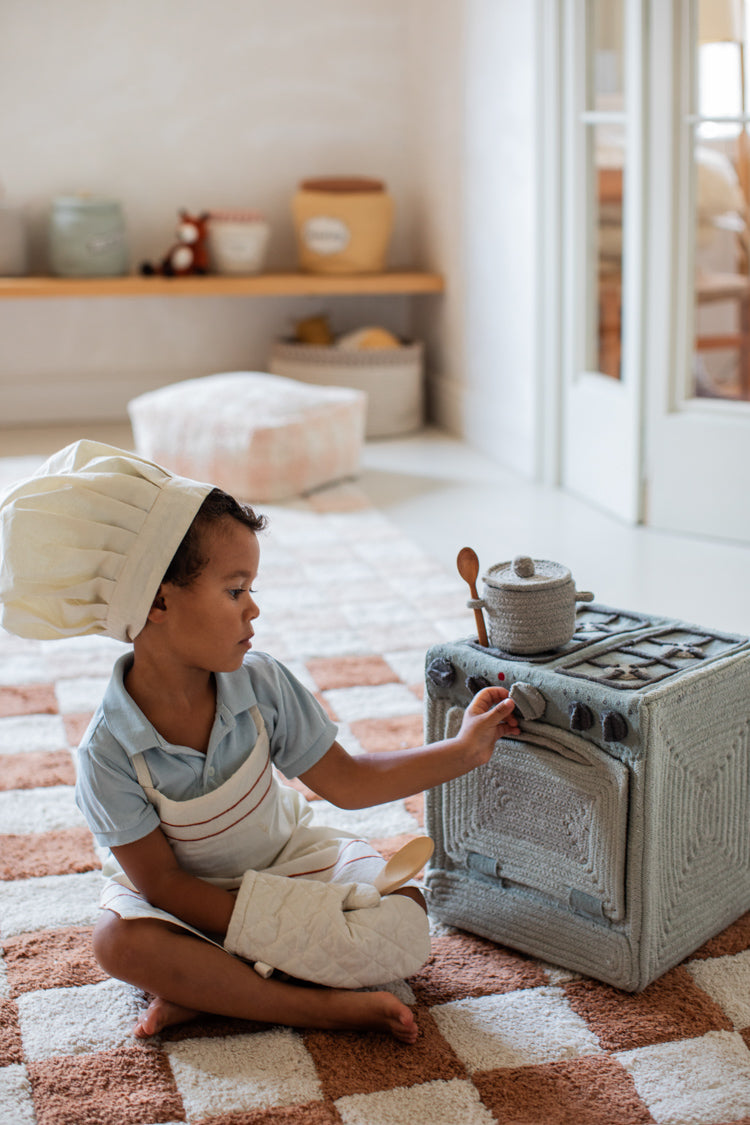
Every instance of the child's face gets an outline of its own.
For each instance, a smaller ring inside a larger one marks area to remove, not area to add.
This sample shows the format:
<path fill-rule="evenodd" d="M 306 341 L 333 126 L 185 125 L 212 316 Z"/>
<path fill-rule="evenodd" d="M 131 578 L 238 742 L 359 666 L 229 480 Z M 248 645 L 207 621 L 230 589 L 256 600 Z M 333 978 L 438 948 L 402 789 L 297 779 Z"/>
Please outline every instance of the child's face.
<path fill-rule="evenodd" d="M 191 667 L 212 672 L 228 672 L 238 669 L 251 645 L 253 633 L 252 623 L 260 613 L 252 595 L 252 586 L 257 576 L 259 561 L 259 545 L 255 533 L 228 515 L 203 534 L 203 549 L 208 561 L 203 570 L 189 586 L 181 587 L 166 582 L 159 590 L 167 611 L 161 621 L 166 630 L 169 647 L 177 659 Z"/>

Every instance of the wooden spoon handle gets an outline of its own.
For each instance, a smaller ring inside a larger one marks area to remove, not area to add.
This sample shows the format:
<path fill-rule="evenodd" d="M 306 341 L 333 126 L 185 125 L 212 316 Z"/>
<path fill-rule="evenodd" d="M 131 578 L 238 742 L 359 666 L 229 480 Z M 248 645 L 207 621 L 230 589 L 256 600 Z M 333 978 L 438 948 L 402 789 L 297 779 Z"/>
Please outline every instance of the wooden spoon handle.
<path fill-rule="evenodd" d="M 479 571 L 479 561 L 477 555 L 471 548 L 465 547 L 460 550 L 457 559 L 457 568 L 460 575 L 467 583 L 474 601 L 479 600 L 475 581 Z M 483 615 L 480 606 L 473 607 L 479 642 L 483 647 L 488 647 L 488 639 Z"/>

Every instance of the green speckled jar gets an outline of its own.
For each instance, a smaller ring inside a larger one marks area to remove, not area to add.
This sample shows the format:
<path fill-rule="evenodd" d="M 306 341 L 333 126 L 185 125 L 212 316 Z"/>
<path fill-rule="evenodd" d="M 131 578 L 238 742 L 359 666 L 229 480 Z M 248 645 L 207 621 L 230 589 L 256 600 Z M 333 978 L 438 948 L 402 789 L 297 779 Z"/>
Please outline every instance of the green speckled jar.
<path fill-rule="evenodd" d="M 118 276 L 128 273 L 128 256 L 125 220 L 120 203 L 115 200 L 96 196 L 73 195 L 57 197 L 52 204 L 49 223 L 49 247 L 50 269 L 53 275 L 72 277 Z"/>

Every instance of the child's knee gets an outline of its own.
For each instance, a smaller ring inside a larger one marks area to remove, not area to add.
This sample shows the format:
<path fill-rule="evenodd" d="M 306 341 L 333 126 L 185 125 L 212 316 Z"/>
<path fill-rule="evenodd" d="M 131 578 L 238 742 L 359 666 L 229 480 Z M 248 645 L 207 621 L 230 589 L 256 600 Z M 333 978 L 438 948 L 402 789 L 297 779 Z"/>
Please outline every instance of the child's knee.
<path fill-rule="evenodd" d="M 109 910 L 103 910 L 95 926 L 92 937 L 93 952 L 98 964 L 103 970 L 111 975 L 116 975 L 116 968 L 119 964 L 123 948 L 127 944 L 123 931 L 126 924 L 120 916 Z"/>
<path fill-rule="evenodd" d="M 105 908 L 96 924 L 92 939 L 94 956 L 102 969 L 110 975 L 119 978 L 128 978 L 132 971 L 142 963 L 148 943 L 153 943 L 158 931 L 165 929 L 162 923 L 149 919 L 124 919 L 112 911 Z"/>

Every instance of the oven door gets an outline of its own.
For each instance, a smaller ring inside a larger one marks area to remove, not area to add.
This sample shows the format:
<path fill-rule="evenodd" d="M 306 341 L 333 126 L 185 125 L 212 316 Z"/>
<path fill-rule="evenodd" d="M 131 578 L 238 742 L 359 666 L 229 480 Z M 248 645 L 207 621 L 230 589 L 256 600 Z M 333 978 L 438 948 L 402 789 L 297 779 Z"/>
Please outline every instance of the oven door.
<path fill-rule="evenodd" d="M 504 884 L 524 887 L 565 904 L 568 908 L 607 923 L 621 921 L 625 914 L 625 874 L 628 807 L 628 770 L 625 764 L 579 736 L 538 721 L 522 722 L 520 736 L 499 741 L 490 762 L 432 792 L 440 805 L 441 847 L 450 868 L 463 869 L 472 877 L 498 879 Z M 457 732 L 464 710 L 455 705 L 445 713 L 445 733 L 448 738 Z"/>

